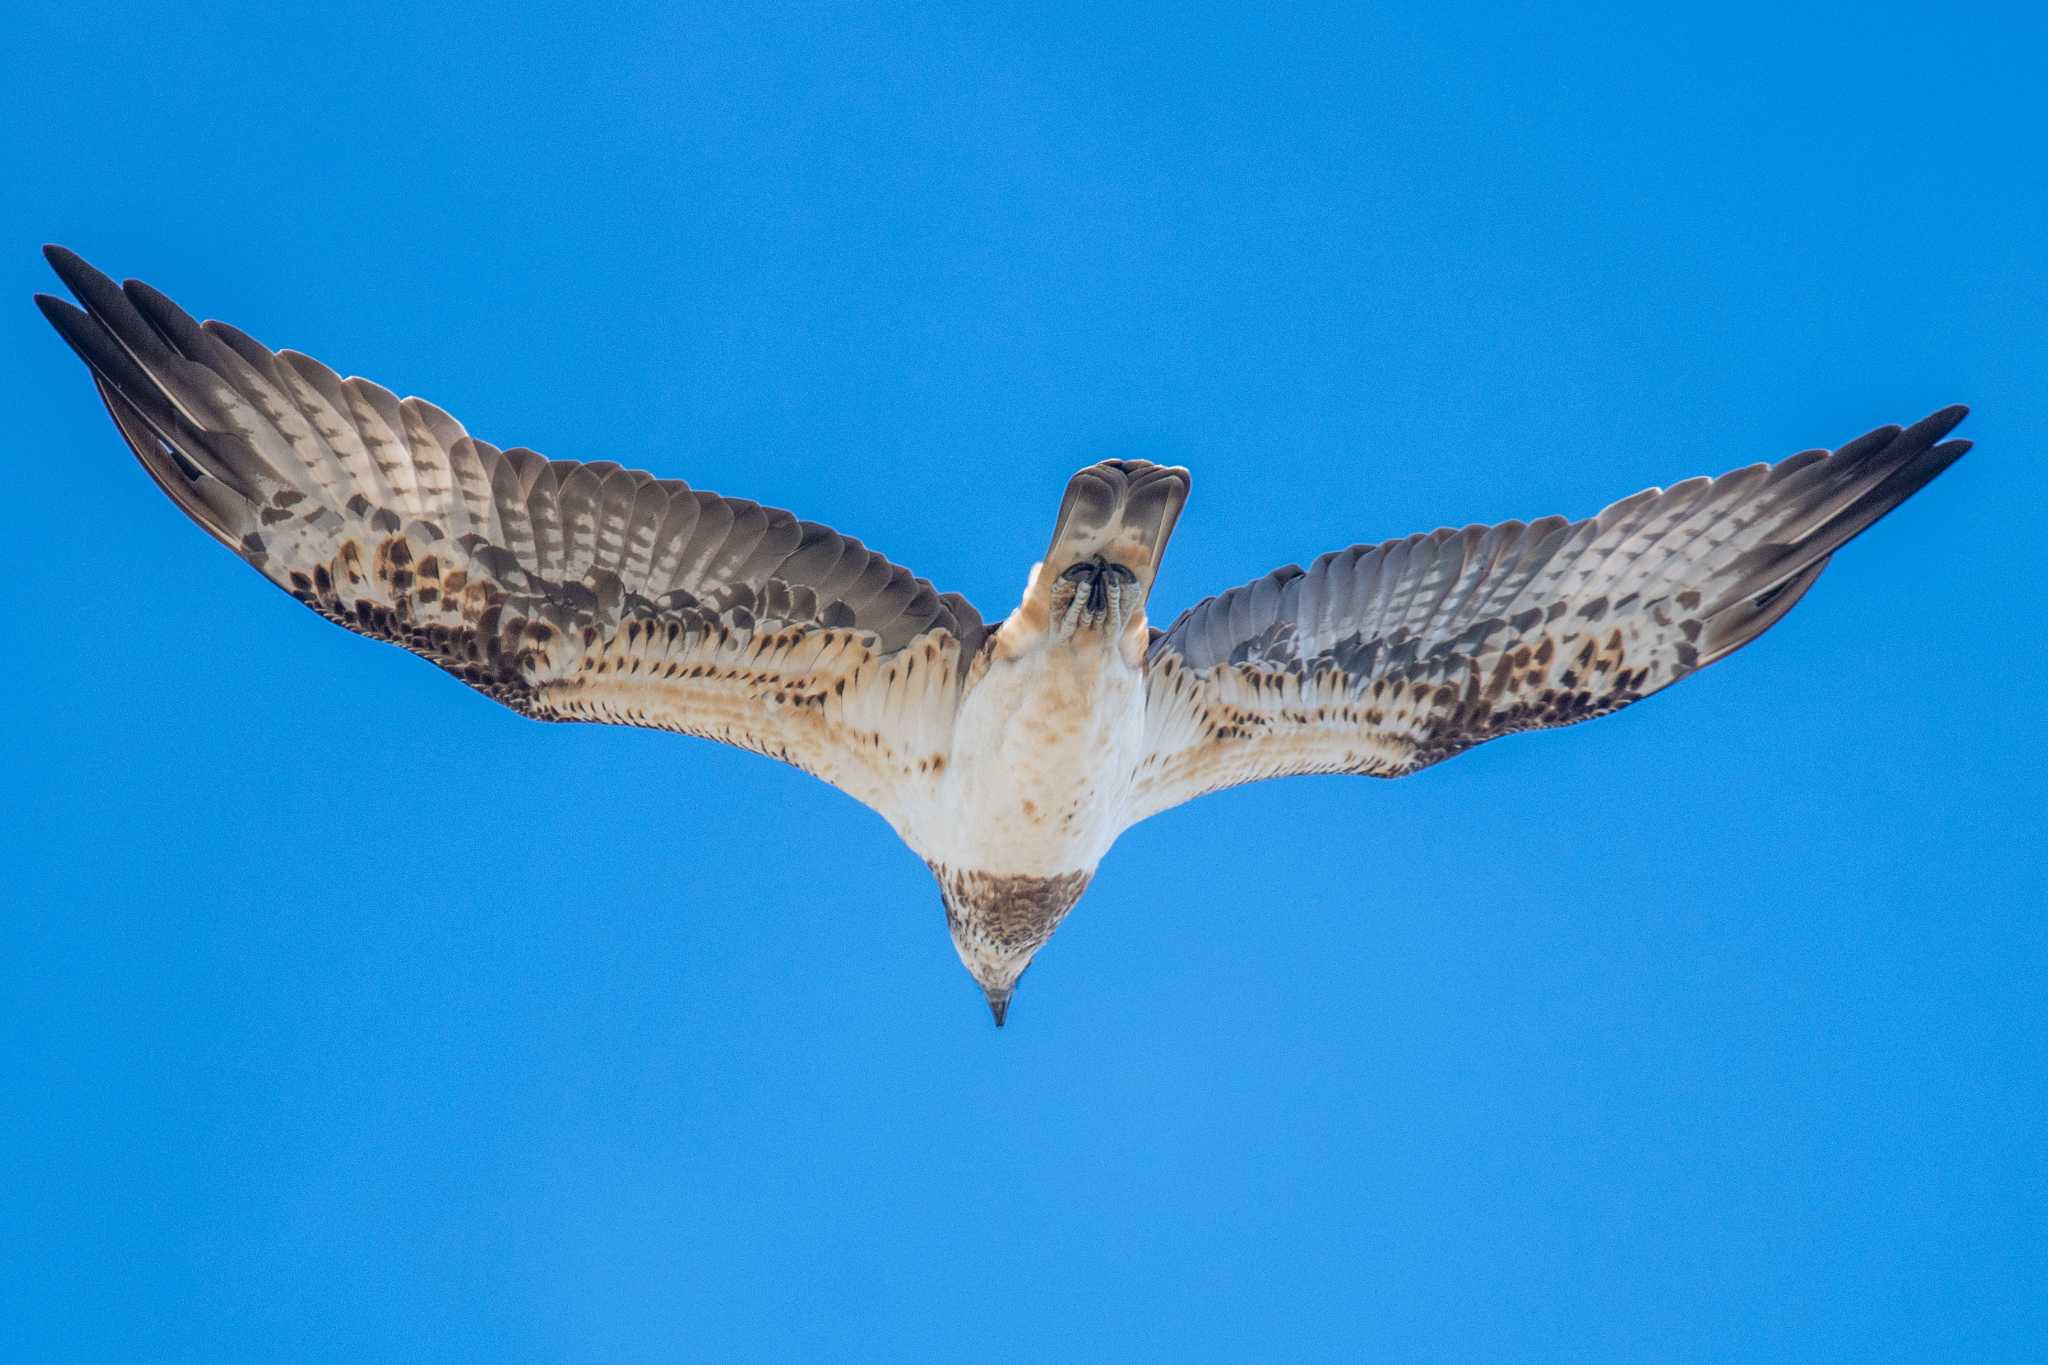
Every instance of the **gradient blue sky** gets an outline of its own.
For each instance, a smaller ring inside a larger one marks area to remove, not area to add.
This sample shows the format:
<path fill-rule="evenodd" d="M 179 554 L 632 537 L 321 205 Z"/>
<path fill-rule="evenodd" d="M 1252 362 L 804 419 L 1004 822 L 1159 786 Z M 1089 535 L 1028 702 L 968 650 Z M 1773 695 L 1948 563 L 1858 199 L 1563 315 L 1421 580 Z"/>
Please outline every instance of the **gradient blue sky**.
<path fill-rule="evenodd" d="M 0 66 L 0 316 L 11 451 L 0 983 L 0 1356 L 15 1360 L 631 1360 L 779 1358 L 2015 1359 L 2048 1339 L 2040 676 L 2048 229 L 2037 7 L 1733 6 L 1232 11 L 644 5 L 511 11 L 244 4 L 61 6 L 14 19 Z M 1609 721 L 1501 742 L 1403 783 L 1298 779 L 1213 797 L 1134 830 L 1028 980 L 1001 1034 L 954 958 L 927 872 L 865 809 L 769 761 L 653 733 L 535 725 L 302 611 L 182 521 L 123 451 L 78 365 L 29 307 L 45 239 L 160 285 L 190 308 L 443 404 L 487 440 L 643 466 L 841 526 L 997 615 L 1010 607 L 1071 469 L 1107 454 L 1185 463 L 1197 484 L 1157 598 L 1162 614 L 1291 559 L 1439 524 L 1567 512 L 1969 401 L 1977 452 L 1844 555 L 1787 623 L 1734 660 Z"/>

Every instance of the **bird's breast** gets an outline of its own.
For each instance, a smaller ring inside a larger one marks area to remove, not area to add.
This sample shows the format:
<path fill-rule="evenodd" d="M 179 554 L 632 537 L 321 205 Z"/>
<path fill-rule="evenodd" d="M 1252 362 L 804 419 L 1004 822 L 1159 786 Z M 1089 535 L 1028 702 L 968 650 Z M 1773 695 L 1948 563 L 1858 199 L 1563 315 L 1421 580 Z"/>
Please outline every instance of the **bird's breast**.
<path fill-rule="evenodd" d="M 931 805 L 905 834 L 914 849 L 931 862 L 1042 877 L 1092 869 L 1120 831 L 1144 734 L 1142 676 L 1112 649 L 1053 645 L 992 664 L 962 703 L 952 753 Z"/>

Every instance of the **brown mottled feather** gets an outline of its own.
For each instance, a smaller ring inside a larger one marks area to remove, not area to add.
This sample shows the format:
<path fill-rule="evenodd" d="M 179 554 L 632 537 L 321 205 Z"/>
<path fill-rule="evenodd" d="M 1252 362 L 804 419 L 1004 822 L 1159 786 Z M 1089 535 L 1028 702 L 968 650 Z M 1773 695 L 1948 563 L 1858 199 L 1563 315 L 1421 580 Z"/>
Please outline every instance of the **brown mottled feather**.
<path fill-rule="evenodd" d="M 110 412 L 147 472 L 192 519 L 293 596 L 338 625 L 410 649 L 493 699 L 536 719 L 631 723 L 698 735 L 773 755 L 835 783 L 884 812 L 900 779 L 944 749 L 963 677 L 988 631 L 974 609 L 827 527 L 612 464 L 559 462 L 474 440 L 446 413 L 288 351 L 274 352 L 223 323 L 200 324 L 143 283 L 119 286 L 70 253 L 52 248 L 49 259 L 85 308 L 42 297 L 43 312 L 91 368 Z"/>
<path fill-rule="evenodd" d="M 1152 642 L 1148 656 L 1148 748 L 1137 777 L 1134 820 L 1221 787 L 1282 775 L 1319 772 L 1403 776 L 1503 734 L 1572 723 L 1613 712 L 1719 659 L 1760 635 L 1804 595 L 1834 552 L 1932 479 L 1968 449 L 1968 441 L 1941 441 L 1966 413 L 1951 406 L 1906 429 L 1882 427 L 1832 453 L 1817 451 L 1632 496 L 1576 524 L 1560 518 L 1443 530 L 1326 555 L 1305 571 L 1292 565 L 1195 606 Z"/>

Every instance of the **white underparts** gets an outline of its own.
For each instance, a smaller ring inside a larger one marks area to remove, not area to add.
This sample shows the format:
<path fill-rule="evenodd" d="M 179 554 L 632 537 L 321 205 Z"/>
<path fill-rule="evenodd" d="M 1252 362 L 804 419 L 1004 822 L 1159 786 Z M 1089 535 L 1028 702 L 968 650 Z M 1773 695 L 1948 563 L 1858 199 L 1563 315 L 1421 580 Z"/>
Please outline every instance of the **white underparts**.
<path fill-rule="evenodd" d="M 1014 618 L 1002 628 L 1008 637 L 961 702 L 951 755 L 926 807 L 908 813 L 900 832 L 926 862 L 993 873 L 1044 877 L 1091 871 L 1126 824 L 1132 783 L 1144 738 L 1143 678 L 1119 646 L 1130 598 L 1119 591 L 1110 610 L 1097 616 L 1084 610 L 1069 628 L 1071 603 L 1054 594 L 1052 628 L 1028 642 L 1011 633 L 1023 624 Z"/>

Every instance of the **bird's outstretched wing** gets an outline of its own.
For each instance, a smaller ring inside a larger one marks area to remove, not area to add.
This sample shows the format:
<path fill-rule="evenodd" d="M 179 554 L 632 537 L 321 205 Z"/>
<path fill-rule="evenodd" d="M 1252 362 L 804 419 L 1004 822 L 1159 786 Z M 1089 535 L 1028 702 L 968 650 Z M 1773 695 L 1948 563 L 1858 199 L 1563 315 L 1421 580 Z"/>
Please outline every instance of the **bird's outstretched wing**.
<path fill-rule="evenodd" d="M 1306 572 L 1292 565 L 1194 606 L 1153 641 L 1148 658 L 1147 746 L 1134 793 L 1134 821 L 1213 790 L 1270 777 L 1317 772 L 1403 776 L 1503 734 L 1574 723 L 1617 710 L 1729 654 L 1774 624 L 1813 583 L 1831 554 L 1935 477 L 1969 448 L 1966 441 L 1941 442 L 1967 411 L 1957 405 L 1905 428 L 1885 426 L 1831 453 L 1819 450 L 1634 495 L 1576 524 L 1558 517 L 1429 533 L 1324 555 Z"/>
<path fill-rule="evenodd" d="M 223 323 L 198 324 L 157 291 L 135 280 L 121 287 L 66 250 L 49 248 L 49 261 L 85 308 L 39 295 L 41 309 L 89 367 L 120 430 L 151 477 L 200 526 L 305 605 L 350 630 L 406 647 L 508 707 L 540 720 L 628 723 L 710 738 L 782 759 L 833 783 L 893 819 L 893 807 L 947 749 L 962 677 L 987 632 L 975 609 L 825 526 L 608 463 L 564 463 L 474 440 L 448 414 L 287 350 L 274 352 Z"/>

